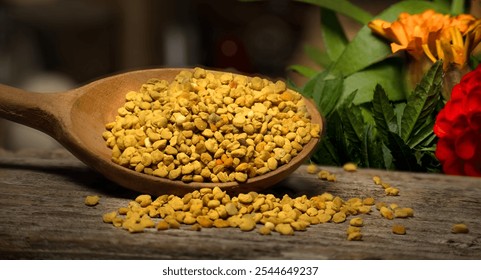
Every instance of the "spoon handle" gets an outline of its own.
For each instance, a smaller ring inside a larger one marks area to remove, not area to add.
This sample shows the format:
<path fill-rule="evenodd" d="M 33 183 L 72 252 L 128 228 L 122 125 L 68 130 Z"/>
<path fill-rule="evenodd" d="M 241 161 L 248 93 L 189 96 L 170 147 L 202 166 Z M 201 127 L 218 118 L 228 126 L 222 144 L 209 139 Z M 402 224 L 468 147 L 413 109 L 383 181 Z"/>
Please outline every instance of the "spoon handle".
<path fill-rule="evenodd" d="M 55 136 L 59 126 L 59 116 L 57 111 L 60 94 L 44 94 L 34 93 L 6 85 L 0 84 L 0 118 L 4 118 L 17 123 L 25 125 L 48 134 L 51 136 Z"/>

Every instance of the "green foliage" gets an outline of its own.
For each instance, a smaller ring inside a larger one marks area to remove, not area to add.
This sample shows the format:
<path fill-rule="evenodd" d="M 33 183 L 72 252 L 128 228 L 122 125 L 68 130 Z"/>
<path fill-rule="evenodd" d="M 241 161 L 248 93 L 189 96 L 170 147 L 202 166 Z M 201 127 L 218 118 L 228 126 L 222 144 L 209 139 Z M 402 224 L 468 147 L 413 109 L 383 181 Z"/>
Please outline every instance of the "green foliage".
<path fill-rule="evenodd" d="M 481 60 L 481 53 L 475 53 L 470 56 L 469 64 L 471 69 L 474 69 L 480 64 Z"/>
<path fill-rule="evenodd" d="M 361 151 L 361 162 L 365 163 L 364 166 L 369 168 L 386 169 L 386 164 L 384 160 L 383 149 L 383 142 L 376 136 L 374 132 L 374 127 L 369 124 L 365 126 L 365 130 L 363 136 Z"/>
<path fill-rule="evenodd" d="M 321 72 L 316 75 L 308 82 L 306 84 L 302 90 L 302 93 L 306 96 L 312 98 L 317 105 L 319 110 L 327 117 L 334 109 L 340 98 L 342 94 L 343 84 L 343 79 L 339 77 L 332 76 L 327 72 Z"/>
<path fill-rule="evenodd" d="M 380 136 L 385 142 L 388 140 L 389 134 L 391 132 L 396 133 L 399 131 L 396 117 L 394 109 L 390 103 L 386 94 L 383 88 L 378 84 L 374 92 L 374 97 L 372 103 L 372 109 L 375 122 L 379 130 Z"/>
<path fill-rule="evenodd" d="M 446 9 L 450 9 L 451 7 L 451 5 L 450 0 L 434 0 L 433 2 L 440 6 L 442 6 Z"/>
<path fill-rule="evenodd" d="M 326 120 L 326 130 L 318 148 L 311 160 L 319 164 L 332 165 L 341 165 L 347 162 L 356 162 L 359 166 L 372 168 L 438 172 L 441 166 L 434 155 L 437 138 L 433 132 L 435 116 L 443 105 L 442 92 L 443 72 L 441 60 L 434 64 L 413 91 L 408 93 L 404 83 L 404 61 L 402 57 L 393 57 L 388 43 L 371 32 L 367 25 L 363 26 L 353 39 L 349 42 L 336 14 L 342 14 L 366 25 L 373 17 L 346 1 L 312 0 L 297 0 L 319 6 L 321 13 L 321 34 L 324 44 L 324 51 L 312 46 L 306 46 L 305 50 L 310 59 L 325 70 L 319 71 L 294 65 L 290 68 L 310 78 L 300 90 L 305 96 L 313 99 Z M 390 21 L 395 20 L 401 12 L 419 13 L 431 8 L 442 13 L 461 13 L 464 6 L 464 1 L 435 0 L 431 1 L 410 1 L 397 2 L 375 17 Z M 478 64 L 481 59 L 472 58 L 471 65 Z"/>
<path fill-rule="evenodd" d="M 326 136 L 321 140 L 321 147 L 313 160 L 321 164 L 333 164 L 338 165 L 348 162 L 355 162 L 361 166 L 374 168 L 419 171 L 439 171 L 439 164 L 434 156 L 435 136 L 433 130 L 435 116 L 441 102 L 442 84 L 442 61 L 438 61 L 428 71 L 421 82 L 407 100 L 402 102 L 402 106 L 389 100 L 382 86 L 378 85 L 375 88 L 372 101 L 366 104 L 356 105 L 353 102 L 356 92 L 351 93 L 342 104 L 330 112 L 327 118 Z M 372 116 L 373 121 L 368 117 Z"/>
<path fill-rule="evenodd" d="M 378 84 L 382 86 L 388 95 L 389 100 L 396 101 L 405 100 L 405 87 L 403 82 L 392 83 L 397 80 L 403 75 L 403 64 L 401 59 L 395 57 L 391 57 L 355 73 L 349 76 L 344 78 L 344 87 L 343 94 L 341 98 L 341 103 L 346 96 L 357 89 L 357 93 L 353 101 L 356 104 L 360 104 L 370 102 L 373 98 L 374 89 Z"/>
<path fill-rule="evenodd" d="M 351 18 L 363 24 L 367 24 L 371 19 L 372 15 L 366 11 L 354 5 L 346 0 L 297 0 L 297 1 L 315 5 L 324 8 L 331 10 L 337 13 L 342 14 Z"/>
<path fill-rule="evenodd" d="M 329 57 L 327 53 L 322 51 L 319 49 L 309 45 L 305 45 L 307 46 L 304 46 L 304 51 L 309 58 L 318 65 L 324 68 L 328 68 L 332 61 Z"/>
<path fill-rule="evenodd" d="M 337 60 L 344 50 L 347 44 L 348 44 L 348 40 L 346 36 L 335 12 L 330 10 L 321 8 L 321 32 L 323 41 L 326 47 L 326 52 L 330 60 L 333 61 Z"/>
<path fill-rule="evenodd" d="M 341 165 L 346 162 L 354 162 L 363 167 L 417 171 L 439 171 L 439 164 L 434 156 L 435 136 L 433 132 L 434 119 L 442 102 L 441 96 L 442 90 L 442 61 L 439 61 L 432 66 L 407 100 L 400 103 L 393 103 L 389 99 L 381 85 L 375 87 L 372 102 L 356 106 L 353 102 L 357 92 L 351 93 L 335 110 L 331 110 L 327 118 L 326 136 L 321 140 L 320 148 L 313 159 L 316 163 Z"/>
<path fill-rule="evenodd" d="M 317 74 L 317 72 L 316 70 L 306 66 L 300 65 L 290 65 L 287 70 L 291 70 L 296 72 L 300 74 L 305 77 L 312 78 Z"/>
<path fill-rule="evenodd" d="M 453 0 L 451 6 L 451 13 L 455 15 L 460 14 L 464 12 L 465 1 L 463 0 Z"/>
<path fill-rule="evenodd" d="M 442 70 L 443 65 L 438 60 L 431 68 L 423 78 L 421 82 L 417 86 L 414 91 L 408 98 L 401 121 L 401 136 L 403 140 L 407 142 L 411 137 L 416 135 L 419 130 L 433 115 L 441 97 L 443 69 Z"/>
<path fill-rule="evenodd" d="M 408 145 L 404 142 L 398 134 L 392 132 L 388 132 L 388 140 L 387 145 L 392 155 L 394 163 L 397 169 L 403 170 L 416 171 L 421 171 L 422 169 Z"/>

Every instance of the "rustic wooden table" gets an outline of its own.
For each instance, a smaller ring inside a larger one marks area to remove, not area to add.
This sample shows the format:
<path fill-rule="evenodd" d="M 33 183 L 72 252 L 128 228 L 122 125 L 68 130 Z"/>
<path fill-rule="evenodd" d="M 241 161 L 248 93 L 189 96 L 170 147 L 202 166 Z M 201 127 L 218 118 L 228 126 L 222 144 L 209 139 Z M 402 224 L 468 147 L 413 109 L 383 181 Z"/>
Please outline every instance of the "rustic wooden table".
<path fill-rule="evenodd" d="M 298 232 L 293 236 L 283 236 L 276 234 L 262 236 L 255 232 L 241 232 L 238 228 L 218 229 L 211 228 L 193 231 L 186 226 L 178 230 L 155 231 L 133 234 L 102 222 L 102 214 L 124 206 L 137 195 L 110 182 L 94 172 L 64 150 L 41 152 L 22 151 L 14 153 L 0 150 L 0 259 L 7 259 L 481 259 L 481 179 L 430 174 L 392 172 L 364 169 L 349 173 L 334 167 L 322 167 L 338 176 L 336 182 L 321 181 L 315 176 L 306 173 L 305 165 L 280 184 L 271 188 L 267 192 L 295 196 L 305 194 L 309 196 L 329 192 L 344 199 L 373 196 L 376 200 L 414 208 L 415 214 L 414 218 L 389 220 L 382 218 L 375 208 L 371 214 L 364 214 L 363 241 L 347 241 L 346 236 L 347 222 L 340 224 L 329 223 L 311 226 L 306 232 Z M 400 189 L 400 196 L 387 197 L 381 187 L 375 185 L 371 179 L 374 174 Z M 467 224 L 470 231 L 466 234 L 451 234 L 451 225 L 460 222 Z M 102 198 L 98 206 L 90 207 L 83 204 L 86 195 L 98 195 Z M 407 227 L 407 235 L 395 235 L 390 231 L 393 223 L 401 223 Z"/>

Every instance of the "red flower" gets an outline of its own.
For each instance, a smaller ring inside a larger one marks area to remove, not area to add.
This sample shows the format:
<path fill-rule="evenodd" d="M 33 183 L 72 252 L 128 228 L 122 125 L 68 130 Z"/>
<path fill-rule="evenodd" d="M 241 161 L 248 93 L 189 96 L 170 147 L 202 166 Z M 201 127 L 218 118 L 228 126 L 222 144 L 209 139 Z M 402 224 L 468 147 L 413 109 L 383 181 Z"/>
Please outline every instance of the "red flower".
<path fill-rule="evenodd" d="M 481 64 L 475 70 L 468 73 L 461 80 L 452 90 L 451 98 L 437 116 L 434 128 L 434 133 L 439 137 L 435 155 L 441 163 L 446 174 L 476 176 L 481 177 Z"/>

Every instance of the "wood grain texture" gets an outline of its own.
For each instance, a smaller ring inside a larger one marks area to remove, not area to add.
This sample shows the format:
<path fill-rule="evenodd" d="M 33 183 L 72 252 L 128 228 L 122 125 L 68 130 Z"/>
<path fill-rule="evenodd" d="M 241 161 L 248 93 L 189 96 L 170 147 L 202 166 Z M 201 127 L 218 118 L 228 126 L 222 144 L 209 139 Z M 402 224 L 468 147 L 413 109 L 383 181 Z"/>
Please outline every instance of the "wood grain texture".
<path fill-rule="evenodd" d="M 305 165 L 301 167 L 287 179 L 266 191 L 280 195 L 287 194 L 294 196 L 305 194 L 309 196 L 329 192 L 344 199 L 373 196 L 376 200 L 414 208 L 415 218 L 388 220 L 381 217 L 376 209 L 369 215 L 362 215 L 366 225 L 362 229 L 363 241 L 346 241 L 347 222 L 340 224 L 331 223 L 311 226 L 306 232 L 296 232 L 295 236 L 281 236 L 277 234 L 262 236 L 255 232 L 242 232 L 237 229 L 203 229 L 199 232 L 190 231 L 186 225 L 179 230 L 158 231 L 154 230 L 139 234 L 132 234 L 102 222 L 102 214 L 124 206 L 137 195 L 107 180 L 87 167 L 64 150 L 50 152 L 28 152 L 10 153 L 0 150 L 0 258 L 5 259 L 481 259 L 481 179 L 416 173 L 391 172 L 363 169 L 350 174 L 336 167 L 323 167 L 337 175 L 337 182 L 327 182 L 305 172 Z M 386 197 L 382 188 L 373 184 L 372 175 L 376 175 L 400 189 L 400 197 Z M 467 234 L 450 234 L 451 225 L 459 222 L 465 222 L 471 231 Z M 101 195 L 100 205 L 89 207 L 84 205 L 85 195 Z M 407 228 L 407 235 L 393 235 L 390 227 L 395 223 L 404 224 Z"/>

